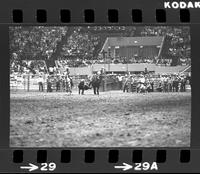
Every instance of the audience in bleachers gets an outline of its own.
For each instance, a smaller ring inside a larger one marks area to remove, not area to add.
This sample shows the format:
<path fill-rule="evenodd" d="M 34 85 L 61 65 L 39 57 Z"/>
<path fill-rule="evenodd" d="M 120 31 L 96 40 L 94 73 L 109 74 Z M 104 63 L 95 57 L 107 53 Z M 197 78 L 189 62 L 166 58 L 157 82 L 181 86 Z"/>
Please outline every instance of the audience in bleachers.
<path fill-rule="evenodd" d="M 36 60 L 45 60 L 48 68 L 56 65 L 49 65 L 47 60 L 51 59 L 54 61 L 59 59 L 60 61 L 57 66 L 62 66 L 75 67 L 83 67 L 95 63 L 125 63 L 156 63 L 162 65 L 173 66 L 190 64 L 191 60 L 190 32 L 188 27 L 154 26 L 137 27 L 123 26 L 119 27 L 111 26 L 76 27 L 67 40 L 63 40 L 64 36 L 68 33 L 68 27 L 42 27 L 30 27 L 29 28 L 17 27 L 10 31 L 10 35 L 14 38 L 11 42 L 11 52 L 17 54 L 17 57 L 21 59 Z M 159 59 L 145 57 L 134 57 L 128 60 L 126 57 L 117 57 L 113 59 L 104 59 L 99 55 L 101 49 L 107 37 L 123 37 L 125 36 L 137 37 L 144 36 L 164 36 L 164 41 L 162 50 Z M 33 71 L 44 71 L 44 66 L 35 68 L 21 64 L 17 61 L 13 61 L 16 66 L 12 65 L 12 67 L 15 71 L 27 69 Z M 57 44 L 60 44 L 60 57 L 51 57 L 57 48 L 58 50 Z M 17 51 L 16 47 L 22 49 Z M 64 45 L 59 43 L 64 42 Z"/>

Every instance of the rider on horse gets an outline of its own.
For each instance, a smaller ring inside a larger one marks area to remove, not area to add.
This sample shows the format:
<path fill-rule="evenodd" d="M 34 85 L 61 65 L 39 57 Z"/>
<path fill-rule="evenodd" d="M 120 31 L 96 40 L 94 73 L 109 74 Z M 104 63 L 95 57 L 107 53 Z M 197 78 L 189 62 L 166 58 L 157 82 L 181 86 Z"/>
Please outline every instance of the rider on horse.
<path fill-rule="evenodd" d="M 99 90 L 102 79 L 102 76 L 100 71 L 99 71 L 95 74 L 94 74 L 89 85 L 90 86 L 91 84 L 94 91 L 94 95 L 95 94 L 99 95 Z"/>

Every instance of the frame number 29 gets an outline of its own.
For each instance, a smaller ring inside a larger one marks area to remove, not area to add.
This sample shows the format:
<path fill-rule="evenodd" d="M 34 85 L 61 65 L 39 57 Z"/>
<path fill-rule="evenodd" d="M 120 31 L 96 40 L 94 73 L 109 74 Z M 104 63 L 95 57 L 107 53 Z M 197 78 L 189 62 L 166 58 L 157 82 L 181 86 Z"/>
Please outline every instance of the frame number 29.
<path fill-rule="evenodd" d="M 56 168 L 56 164 L 52 162 L 50 163 L 41 163 L 41 167 L 40 170 L 43 171 L 54 171 Z"/>

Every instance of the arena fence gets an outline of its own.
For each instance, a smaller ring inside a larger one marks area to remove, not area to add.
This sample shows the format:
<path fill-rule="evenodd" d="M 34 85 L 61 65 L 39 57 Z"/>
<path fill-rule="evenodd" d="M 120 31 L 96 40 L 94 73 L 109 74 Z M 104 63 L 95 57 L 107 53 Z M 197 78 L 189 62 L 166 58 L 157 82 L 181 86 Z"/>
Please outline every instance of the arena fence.
<path fill-rule="evenodd" d="M 10 91 L 39 91 L 39 83 L 38 85 L 39 80 L 39 76 L 35 75 L 22 75 L 20 76 L 15 76 L 15 78 L 10 78 Z M 100 87 L 100 91 L 116 90 L 120 90 L 120 84 L 111 78 L 104 78 Z M 87 75 L 73 75 L 72 77 L 71 75 L 73 82 L 73 89 L 76 90 L 78 89 L 78 85 L 81 80 L 81 79 L 85 79 L 86 82 L 89 82 Z M 47 76 L 44 75 L 42 78 L 43 78 L 43 88 L 45 92 L 47 89 Z M 52 89 L 55 90 L 56 88 L 56 82 L 53 82 L 52 85 Z"/>
<path fill-rule="evenodd" d="M 39 76 L 35 75 L 29 75 L 24 75 L 13 77 L 10 78 L 10 91 L 39 91 L 39 83 L 38 85 L 39 80 Z M 124 84 L 124 82 L 119 80 L 115 78 L 117 77 L 109 76 L 108 75 L 103 78 L 100 88 L 100 91 L 120 90 L 123 90 Z M 85 79 L 85 83 L 89 83 L 88 76 L 86 75 L 73 75 L 72 77 L 71 75 L 73 82 L 73 90 L 78 90 L 78 85 L 81 80 L 81 79 Z M 136 92 L 136 86 L 139 84 L 137 83 L 128 83 L 128 91 L 126 92 Z M 43 77 L 43 90 L 46 91 L 47 89 L 47 77 L 45 74 Z M 153 87 L 154 91 L 159 88 L 160 82 L 160 81 L 155 79 L 154 82 Z M 52 82 L 52 90 L 55 91 L 56 89 L 56 81 L 54 82 Z M 190 85 L 186 85 L 186 91 L 191 91 L 191 89 Z M 59 91 L 64 91 L 61 86 L 61 90 Z"/>

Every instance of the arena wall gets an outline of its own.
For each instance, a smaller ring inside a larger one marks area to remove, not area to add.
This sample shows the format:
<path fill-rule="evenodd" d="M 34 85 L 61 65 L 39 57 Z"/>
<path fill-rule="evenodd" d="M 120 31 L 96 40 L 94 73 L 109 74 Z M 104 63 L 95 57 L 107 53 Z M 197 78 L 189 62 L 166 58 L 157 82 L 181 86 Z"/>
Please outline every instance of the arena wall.
<path fill-rule="evenodd" d="M 131 72 L 141 72 L 145 70 L 146 67 L 148 71 L 151 71 L 157 73 L 178 73 L 185 69 L 188 65 L 182 66 L 159 66 L 155 64 L 143 63 L 136 63 L 134 64 L 94 64 L 90 66 L 86 67 L 84 67 L 70 68 L 70 74 L 73 75 L 92 75 L 93 72 L 96 72 L 103 68 L 105 69 L 107 73 L 118 72 L 118 73 Z"/>

